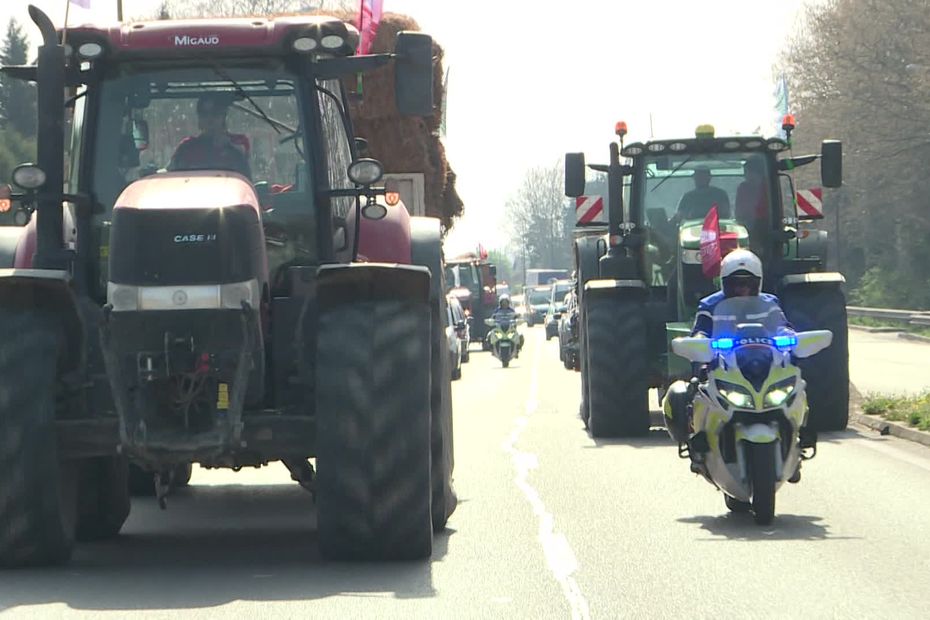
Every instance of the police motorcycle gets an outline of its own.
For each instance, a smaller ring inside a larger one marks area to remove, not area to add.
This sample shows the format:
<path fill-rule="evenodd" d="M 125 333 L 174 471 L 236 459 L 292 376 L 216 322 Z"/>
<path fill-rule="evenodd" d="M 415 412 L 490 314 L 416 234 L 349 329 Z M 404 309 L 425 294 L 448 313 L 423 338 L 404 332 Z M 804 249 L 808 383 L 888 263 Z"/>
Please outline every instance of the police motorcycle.
<path fill-rule="evenodd" d="M 485 319 L 485 324 L 492 328 L 489 332 L 487 338 L 493 356 L 501 361 L 502 367 L 507 368 L 510 362 L 518 353 L 521 337 L 517 330 L 517 325 L 526 321 L 515 314 L 504 317 L 490 318 Z"/>
<path fill-rule="evenodd" d="M 676 381 L 664 397 L 663 410 L 670 433 L 674 419 L 689 421 L 687 439 L 679 444 L 679 456 L 691 460 L 691 469 L 723 492 L 727 508 L 735 512 L 752 512 L 757 525 L 769 525 L 774 517 L 776 492 L 785 481 L 799 482 L 801 462 L 816 455 L 816 434 L 805 428 L 808 415 L 804 381 L 795 360 L 812 356 L 831 344 L 833 335 L 829 330 L 794 332 L 785 327 L 783 314 L 777 305 L 755 297 L 734 297 L 720 302 L 714 310 L 713 338 L 683 337 L 672 340 L 672 351 L 696 364 L 705 365 L 691 382 Z"/>

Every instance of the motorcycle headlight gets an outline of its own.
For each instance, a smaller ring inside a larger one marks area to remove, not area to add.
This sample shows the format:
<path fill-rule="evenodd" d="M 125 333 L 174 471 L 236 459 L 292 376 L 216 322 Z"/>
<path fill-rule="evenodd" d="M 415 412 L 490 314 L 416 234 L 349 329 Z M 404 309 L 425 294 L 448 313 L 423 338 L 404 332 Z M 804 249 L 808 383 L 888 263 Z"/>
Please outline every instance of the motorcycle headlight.
<path fill-rule="evenodd" d="M 739 408 L 754 408 L 753 396 L 744 388 L 738 385 L 723 381 L 718 380 L 716 383 L 717 390 L 723 398 L 732 405 Z"/>
<path fill-rule="evenodd" d="M 764 405 L 767 407 L 779 407 L 787 401 L 789 397 L 793 394 L 796 388 L 796 378 L 792 378 L 782 381 L 772 386 L 766 393 L 764 397 Z"/>

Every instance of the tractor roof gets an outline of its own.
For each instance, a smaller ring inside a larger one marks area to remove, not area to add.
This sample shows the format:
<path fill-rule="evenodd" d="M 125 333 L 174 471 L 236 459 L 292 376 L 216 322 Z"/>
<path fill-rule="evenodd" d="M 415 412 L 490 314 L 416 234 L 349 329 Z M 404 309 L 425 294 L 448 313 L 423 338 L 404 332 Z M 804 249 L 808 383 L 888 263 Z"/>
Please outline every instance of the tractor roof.
<path fill-rule="evenodd" d="M 165 20 L 105 25 L 86 25 L 68 29 L 67 42 L 80 53 L 83 43 L 96 43 L 103 46 L 103 56 L 143 58 L 206 56 L 220 57 L 245 53 L 251 55 L 278 56 L 296 51 L 304 53 L 324 53 L 330 55 L 345 56 L 353 54 L 358 44 L 358 31 L 354 26 L 334 17 L 315 15 L 290 15 L 271 17 Z"/>

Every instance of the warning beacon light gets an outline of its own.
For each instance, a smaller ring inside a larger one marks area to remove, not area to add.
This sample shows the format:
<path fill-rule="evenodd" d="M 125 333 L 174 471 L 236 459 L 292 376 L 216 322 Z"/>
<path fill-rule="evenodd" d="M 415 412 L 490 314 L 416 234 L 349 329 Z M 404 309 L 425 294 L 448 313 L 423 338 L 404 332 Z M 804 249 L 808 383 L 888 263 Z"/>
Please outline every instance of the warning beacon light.
<path fill-rule="evenodd" d="M 713 139 L 715 136 L 715 129 L 713 125 L 707 124 L 702 124 L 697 127 L 695 131 L 695 137 L 699 139 Z"/>
<path fill-rule="evenodd" d="M 628 132 L 628 128 L 626 122 L 622 121 L 618 121 L 615 126 L 615 133 L 622 139 Z"/>

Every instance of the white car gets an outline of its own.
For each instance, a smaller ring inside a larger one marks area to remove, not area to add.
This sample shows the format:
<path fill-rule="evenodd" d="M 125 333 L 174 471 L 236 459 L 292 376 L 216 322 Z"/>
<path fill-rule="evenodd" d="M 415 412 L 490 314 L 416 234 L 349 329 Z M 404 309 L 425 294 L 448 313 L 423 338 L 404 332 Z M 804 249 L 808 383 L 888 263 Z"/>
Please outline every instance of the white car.
<path fill-rule="evenodd" d="M 450 357 L 451 379 L 456 380 L 461 379 L 462 364 L 468 360 L 468 324 L 460 303 L 454 296 L 450 295 L 447 298 L 447 318 L 446 333 Z"/>

